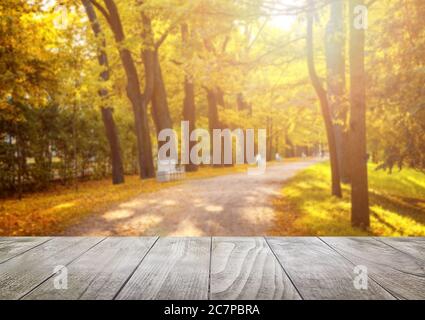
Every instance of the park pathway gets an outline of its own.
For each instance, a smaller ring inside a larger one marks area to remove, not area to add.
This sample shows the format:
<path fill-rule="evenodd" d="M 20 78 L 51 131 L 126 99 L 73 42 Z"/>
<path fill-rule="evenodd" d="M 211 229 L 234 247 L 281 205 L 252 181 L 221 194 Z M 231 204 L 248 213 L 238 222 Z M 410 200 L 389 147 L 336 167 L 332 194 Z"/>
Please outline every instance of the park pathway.
<path fill-rule="evenodd" d="M 122 203 L 101 214 L 91 215 L 77 225 L 73 226 L 66 231 L 66 235 L 88 235 L 92 236 L 109 235 L 130 235 L 189 236 L 225 236 L 229 235 L 248 236 L 262 236 L 267 234 L 273 224 L 274 214 L 272 203 L 273 197 L 278 195 L 284 181 L 291 177 L 297 172 L 316 162 L 314 159 L 296 162 L 285 162 L 268 166 L 265 173 L 261 175 L 249 175 L 245 173 L 232 174 L 211 178 L 187 180 L 179 184 L 154 193 L 143 194 L 127 202 Z"/>

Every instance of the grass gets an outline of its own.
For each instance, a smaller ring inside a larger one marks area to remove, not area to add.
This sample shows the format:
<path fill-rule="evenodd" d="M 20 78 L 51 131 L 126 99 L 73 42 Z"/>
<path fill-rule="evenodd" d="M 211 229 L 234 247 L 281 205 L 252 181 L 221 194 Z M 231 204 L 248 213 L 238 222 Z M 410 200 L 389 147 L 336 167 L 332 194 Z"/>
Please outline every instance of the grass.
<path fill-rule="evenodd" d="M 154 179 L 141 180 L 136 176 L 126 176 L 126 183 L 119 185 L 112 185 L 109 179 L 81 182 L 78 186 L 78 190 L 72 187 L 57 186 L 47 191 L 26 194 L 21 201 L 13 198 L 5 199 L 0 199 L 0 236 L 19 236 L 56 235 L 60 234 L 68 227 L 90 214 L 102 213 L 110 207 L 124 201 L 130 200 L 140 194 L 154 192 L 181 183 L 181 181 L 162 183 L 158 182 Z M 198 171 L 186 173 L 186 179 L 200 179 L 235 173 L 246 172 L 248 165 L 236 165 L 232 167 L 200 167 Z"/>
<path fill-rule="evenodd" d="M 383 171 L 374 171 L 375 165 L 369 163 L 369 176 L 371 225 L 369 231 L 363 231 L 350 226 L 350 185 L 343 185 L 343 191 L 344 195 L 342 199 L 330 196 L 330 172 L 328 163 L 319 163 L 301 172 L 286 183 L 281 191 L 281 195 L 273 202 L 276 209 L 276 223 L 271 233 L 275 235 L 300 235 L 359 236 L 365 235 L 388 236 L 425 236 L 425 174 L 419 172 L 412 169 L 407 169 L 389 174 Z"/>

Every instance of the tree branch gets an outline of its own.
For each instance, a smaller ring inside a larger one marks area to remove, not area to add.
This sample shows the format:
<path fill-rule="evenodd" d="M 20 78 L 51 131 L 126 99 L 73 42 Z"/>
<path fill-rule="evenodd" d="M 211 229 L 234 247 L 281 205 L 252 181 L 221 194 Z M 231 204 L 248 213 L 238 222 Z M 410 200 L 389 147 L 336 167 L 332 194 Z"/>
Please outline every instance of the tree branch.
<path fill-rule="evenodd" d="M 264 29 L 268 22 L 268 20 L 267 18 L 261 26 L 259 30 L 252 41 L 250 42 L 252 43 L 249 43 L 247 50 L 248 53 L 252 47 L 255 43 Z"/>
<path fill-rule="evenodd" d="M 95 7 L 100 11 L 107 21 L 110 26 L 111 24 L 111 19 L 109 13 L 106 8 L 105 8 L 99 3 L 95 0 L 90 0 L 90 1 L 94 7 Z"/>

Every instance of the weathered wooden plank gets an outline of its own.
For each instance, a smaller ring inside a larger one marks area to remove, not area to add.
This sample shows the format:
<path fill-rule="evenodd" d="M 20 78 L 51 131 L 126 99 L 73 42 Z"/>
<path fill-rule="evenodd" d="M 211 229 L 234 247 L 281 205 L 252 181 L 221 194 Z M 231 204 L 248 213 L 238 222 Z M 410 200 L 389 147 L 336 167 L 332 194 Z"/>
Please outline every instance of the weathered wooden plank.
<path fill-rule="evenodd" d="M 40 284 L 53 274 L 55 267 L 62 265 L 66 265 L 93 246 L 100 242 L 104 238 L 73 238 L 62 237 L 60 238 L 55 238 L 39 246 L 4 263 L 0 264 L 0 299 L 18 299 Z"/>
<path fill-rule="evenodd" d="M 260 237 L 213 237 L 211 260 L 211 291 L 210 295 L 211 299 L 224 300 L 229 299 L 265 299 L 269 300 L 274 299 L 300 299 L 300 296 L 269 247 L 264 238 Z"/>
<path fill-rule="evenodd" d="M 119 294 L 116 299 L 177 299 L 181 300 L 188 299 L 208 299 L 208 293 L 210 254 L 211 238 L 160 238 L 155 244 Z"/>
<path fill-rule="evenodd" d="M 425 262 L 395 249 L 383 243 L 372 238 L 361 237 L 353 238 L 345 238 L 335 237 L 333 238 L 324 238 L 322 239 L 354 264 L 358 265 L 362 265 L 366 267 L 370 276 L 388 291 L 399 298 L 404 299 L 425 299 Z"/>
<path fill-rule="evenodd" d="M 369 286 L 368 290 L 359 290 L 354 286 L 354 282 L 356 275 L 354 272 L 354 265 L 352 264 L 319 239 L 310 237 L 296 237 L 294 238 L 266 238 L 272 249 L 287 272 L 292 281 L 304 299 L 393 299 L 393 297 L 373 281 L 369 281 Z"/>
<path fill-rule="evenodd" d="M 35 247 L 51 239 L 47 237 L 2 237 L 0 240 L 0 264 Z"/>
<path fill-rule="evenodd" d="M 407 238 L 403 237 L 395 238 L 380 237 L 378 238 L 374 238 L 385 243 L 395 248 L 396 249 L 406 253 L 418 259 L 425 261 L 425 237 L 411 237 Z"/>
<path fill-rule="evenodd" d="M 40 286 L 24 298 L 26 299 L 71 299 L 108 300 L 113 299 L 130 275 L 135 270 L 155 241 L 155 237 L 115 237 L 106 239 L 67 266 L 67 290 L 57 290 L 54 285 L 54 276 Z"/>

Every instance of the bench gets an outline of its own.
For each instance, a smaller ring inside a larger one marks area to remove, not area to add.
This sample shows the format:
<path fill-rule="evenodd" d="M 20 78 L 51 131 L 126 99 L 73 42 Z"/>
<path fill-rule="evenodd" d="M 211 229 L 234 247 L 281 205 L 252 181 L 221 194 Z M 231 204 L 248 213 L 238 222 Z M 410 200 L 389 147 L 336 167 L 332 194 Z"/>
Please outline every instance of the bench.
<path fill-rule="evenodd" d="M 185 167 L 182 165 L 178 165 L 176 160 L 166 159 L 168 160 L 159 160 L 158 158 L 157 176 L 156 174 L 157 180 L 157 181 L 162 182 L 166 182 L 178 180 L 183 179 L 185 176 Z"/>

